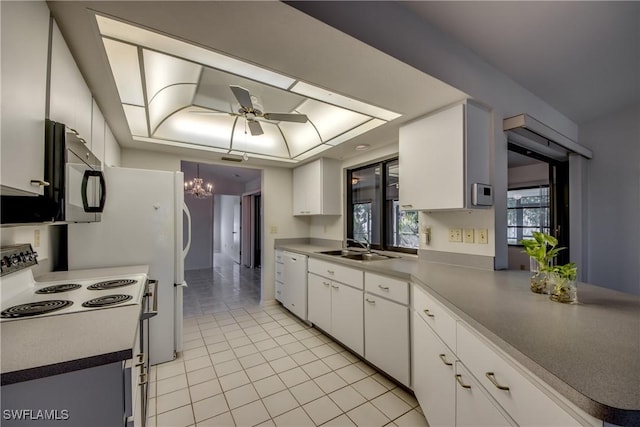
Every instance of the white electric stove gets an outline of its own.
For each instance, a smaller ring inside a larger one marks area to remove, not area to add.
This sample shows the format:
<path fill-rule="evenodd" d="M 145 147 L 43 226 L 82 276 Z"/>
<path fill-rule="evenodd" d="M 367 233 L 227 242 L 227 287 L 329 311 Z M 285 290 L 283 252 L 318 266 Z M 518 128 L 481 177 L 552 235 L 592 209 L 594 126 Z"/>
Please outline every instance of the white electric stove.
<path fill-rule="evenodd" d="M 146 285 L 146 274 L 135 274 L 111 276 L 89 275 L 90 279 L 65 279 L 42 282 L 34 279 L 30 266 L 35 264 L 36 254 L 25 249 L 16 255 L 3 256 L 3 269 L 13 270 L 2 276 L 2 288 L 0 304 L 0 321 L 5 322 L 37 317 L 52 316 L 74 313 L 81 311 L 105 309 L 110 307 L 136 304 L 140 304 Z M 30 264 L 29 257 L 33 260 Z"/>

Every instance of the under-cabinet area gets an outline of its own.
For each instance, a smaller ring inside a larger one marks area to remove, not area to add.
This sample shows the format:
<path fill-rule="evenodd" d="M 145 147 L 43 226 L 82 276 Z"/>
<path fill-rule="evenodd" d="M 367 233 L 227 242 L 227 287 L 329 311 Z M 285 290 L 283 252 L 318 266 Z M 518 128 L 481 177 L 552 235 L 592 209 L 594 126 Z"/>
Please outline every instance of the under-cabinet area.
<path fill-rule="evenodd" d="M 470 269 L 421 262 L 413 258 L 400 257 L 381 261 L 359 261 L 336 259 L 326 249 L 324 254 L 313 245 L 292 245 L 286 249 L 308 256 L 307 282 L 297 281 L 298 285 L 307 286 L 307 317 L 301 318 L 334 338 L 365 361 L 385 373 L 396 382 L 412 390 L 431 426 L 601 426 L 618 424 L 602 421 L 608 415 L 580 405 L 580 398 L 567 396 L 565 382 L 554 382 L 544 367 L 531 364 L 527 357 L 518 359 L 513 347 L 485 330 L 474 318 L 443 301 L 443 291 L 470 281 L 489 282 L 497 272 Z M 484 296 L 463 297 L 474 307 L 484 307 L 486 317 L 493 317 Z M 464 287 L 454 291 L 449 297 L 462 298 Z M 523 292 L 517 291 L 517 298 L 531 297 L 524 285 Z M 282 264 L 276 266 L 276 281 L 283 268 Z M 517 282 L 508 277 L 510 286 Z M 618 425 L 628 425 L 624 420 Z M 505 301 L 515 296 L 509 295 Z"/>

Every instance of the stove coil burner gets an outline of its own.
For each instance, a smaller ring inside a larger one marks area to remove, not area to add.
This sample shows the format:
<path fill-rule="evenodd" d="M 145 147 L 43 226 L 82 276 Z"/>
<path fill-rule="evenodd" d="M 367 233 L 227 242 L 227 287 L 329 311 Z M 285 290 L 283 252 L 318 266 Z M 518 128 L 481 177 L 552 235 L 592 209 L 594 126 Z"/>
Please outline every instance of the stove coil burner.
<path fill-rule="evenodd" d="M 23 304 L 11 307 L 5 310 L 0 313 L 0 318 L 17 318 L 33 316 L 50 313 L 72 305 L 74 302 L 67 300 L 44 300 L 46 301 L 41 301 Z"/>
<path fill-rule="evenodd" d="M 78 289 L 82 287 L 80 284 L 61 284 L 55 285 L 45 287 L 40 289 L 35 292 L 37 294 L 52 294 L 57 293 L 66 292 Z"/>
<path fill-rule="evenodd" d="M 121 279 L 117 280 L 110 280 L 96 283 L 91 285 L 86 288 L 92 290 L 107 290 L 120 287 L 127 286 L 137 283 L 137 280 L 127 279 Z"/>
<path fill-rule="evenodd" d="M 104 296 L 89 300 L 83 303 L 82 306 L 88 308 L 92 308 L 109 306 L 119 304 L 128 301 L 132 299 L 132 295 L 126 295 L 119 294 L 115 295 L 110 295 Z"/>

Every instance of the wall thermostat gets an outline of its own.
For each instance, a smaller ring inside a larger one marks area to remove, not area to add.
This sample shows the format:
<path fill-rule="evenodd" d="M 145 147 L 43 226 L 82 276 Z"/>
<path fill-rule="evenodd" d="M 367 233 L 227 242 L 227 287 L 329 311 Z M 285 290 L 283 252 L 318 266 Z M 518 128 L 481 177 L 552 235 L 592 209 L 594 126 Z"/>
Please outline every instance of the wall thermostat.
<path fill-rule="evenodd" d="M 477 206 L 493 206 L 493 195 L 492 186 L 490 185 L 478 183 L 474 183 L 472 186 L 472 205 Z"/>

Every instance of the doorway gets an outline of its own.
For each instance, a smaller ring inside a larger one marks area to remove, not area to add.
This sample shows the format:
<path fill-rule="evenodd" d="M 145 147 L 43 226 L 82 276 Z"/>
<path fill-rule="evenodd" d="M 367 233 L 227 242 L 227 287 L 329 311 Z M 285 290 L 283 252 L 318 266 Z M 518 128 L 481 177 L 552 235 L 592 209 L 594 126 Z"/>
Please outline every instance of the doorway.
<path fill-rule="evenodd" d="M 241 237 L 242 235 L 242 247 L 241 254 L 243 266 L 251 268 L 261 268 L 262 227 L 261 192 L 251 192 L 243 195 L 241 204 L 242 228 Z"/>
<path fill-rule="evenodd" d="M 564 159 L 560 158 L 554 159 L 510 142 L 508 146 L 507 238 L 508 246 L 509 269 L 529 270 L 529 258 L 523 251 L 523 246 L 519 243 L 523 239 L 531 239 L 533 231 L 545 232 L 558 238 L 558 246 L 566 248 L 558 254 L 557 261 L 561 265 L 569 262 L 569 165 L 568 158 Z"/>

